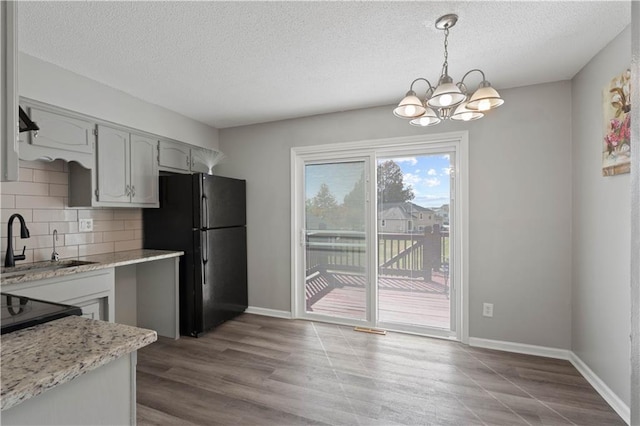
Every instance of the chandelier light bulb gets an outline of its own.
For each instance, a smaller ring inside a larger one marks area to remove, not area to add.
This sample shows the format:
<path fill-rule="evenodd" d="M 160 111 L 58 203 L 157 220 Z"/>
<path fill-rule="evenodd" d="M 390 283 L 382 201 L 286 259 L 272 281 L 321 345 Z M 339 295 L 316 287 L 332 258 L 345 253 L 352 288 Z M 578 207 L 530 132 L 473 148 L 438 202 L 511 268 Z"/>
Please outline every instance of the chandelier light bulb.
<path fill-rule="evenodd" d="M 410 116 L 414 116 L 416 113 L 416 107 L 412 105 L 408 105 L 405 107 L 405 111 L 406 115 Z"/>
<path fill-rule="evenodd" d="M 478 110 L 481 111 L 486 111 L 490 109 L 491 107 L 491 102 L 485 98 L 478 103 Z"/>
<path fill-rule="evenodd" d="M 453 100 L 452 96 L 448 94 L 447 94 L 440 96 L 440 104 L 445 107 L 450 106 Z"/>

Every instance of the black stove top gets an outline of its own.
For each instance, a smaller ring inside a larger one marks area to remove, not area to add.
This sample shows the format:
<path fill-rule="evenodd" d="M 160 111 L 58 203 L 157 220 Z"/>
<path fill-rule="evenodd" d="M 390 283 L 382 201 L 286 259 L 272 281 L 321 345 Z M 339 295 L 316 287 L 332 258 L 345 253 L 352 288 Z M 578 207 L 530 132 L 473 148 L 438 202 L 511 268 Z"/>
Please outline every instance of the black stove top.
<path fill-rule="evenodd" d="M 72 315 L 82 315 L 81 309 L 74 306 L 49 302 L 31 298 L 3 293 L 0 293 L 1 329 L 1 334 L 3 334 L 15 331 Z"/>

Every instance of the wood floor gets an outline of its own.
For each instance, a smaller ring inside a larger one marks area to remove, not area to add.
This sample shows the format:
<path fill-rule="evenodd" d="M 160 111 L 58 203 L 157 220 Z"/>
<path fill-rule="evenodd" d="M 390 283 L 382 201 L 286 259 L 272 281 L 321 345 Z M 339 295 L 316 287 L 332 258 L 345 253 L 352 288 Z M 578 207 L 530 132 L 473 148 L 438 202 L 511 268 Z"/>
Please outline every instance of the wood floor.
<path fill-rule="evenodd" d="M 177 341 L 163 339 L 139 351 L 137 380 L 138 423 L 166 425 L 300 425 L 304 424 L 377 425 L 413 424 L 418 425 L 620 425 L 624 423 L 569 362 L 474 348 L 448 341 L 394 333 L 383 336 L 355 332 L 349 327 L 245 314 L 198 339 L 184 337 Z"/>

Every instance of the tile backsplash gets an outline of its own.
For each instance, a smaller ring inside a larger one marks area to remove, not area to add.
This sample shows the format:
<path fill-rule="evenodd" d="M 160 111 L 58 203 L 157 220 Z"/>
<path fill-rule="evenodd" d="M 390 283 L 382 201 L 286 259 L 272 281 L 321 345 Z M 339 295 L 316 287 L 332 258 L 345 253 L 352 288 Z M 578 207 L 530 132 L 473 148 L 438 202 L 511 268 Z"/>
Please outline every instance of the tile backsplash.
<path fill-rule="evenodd" d="M 4 182 L 0 184 L 0 208 L 1 214 L 0 227 L 2 258 L 4 262 L 7 244 L 7 221 L 14 212 L 22 215 L 30 232 L 30 239 L 21 240 L 19 220 L 14 220 L 12 233 L 14 251 L 18 254 L 22 252 L 22 247 L 26 246 L 26 260 L 19 263 L 47 260 L 51 258 L 53 243 L 53 231 L 57 228 L 58 234 L 56 249 L 61 258 L 67 258 L 142 248 L 142 210 L 138 208 L 77 208 L 68 206 L 68 183 L 69 175 L 66 162 L 59 160 L 53 162 L 35 161 L 20 161 L 19 182 Z M 79 232 L 79 219 L 93 218 L 93 232 Z"/>

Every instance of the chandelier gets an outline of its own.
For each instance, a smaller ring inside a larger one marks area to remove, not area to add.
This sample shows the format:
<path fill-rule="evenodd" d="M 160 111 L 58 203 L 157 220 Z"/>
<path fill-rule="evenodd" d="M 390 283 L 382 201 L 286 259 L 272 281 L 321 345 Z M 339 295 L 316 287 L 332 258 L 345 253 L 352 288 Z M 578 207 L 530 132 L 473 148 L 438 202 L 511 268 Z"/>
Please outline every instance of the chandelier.
<path fill-rule="evenodd" d="M 496 108 L 505 102 L 486 79 L 484 72 L 479 69 L 472 69 L 465 74 L 460 82 L 454 84 L 452 79 L 448 74 L 448 43 L 449 29 L 455 25 L 458 19 L 457 14 L 447 14 L 437 19 L 434 26 L 438 29 L 444 31 L 444 60 L 441 75 L 435 88 L 426 78 L 417 78 L 412 82 L 409 90 L 393 112 L 398 117 L 412 120 L 410 124 L 416 126 L 431 126 L 448 119 L 463 121 L 476 120 L 483 117 L 485 112 Z M 464 83 L 465 77 L 474 72 L 479 72 L 483 78 L 477 89 L 469 98 L 468 90 Z M 428 85 L 424 100 L 420 100 L 413 88 L 418 81 L 425 81 Z"/>

